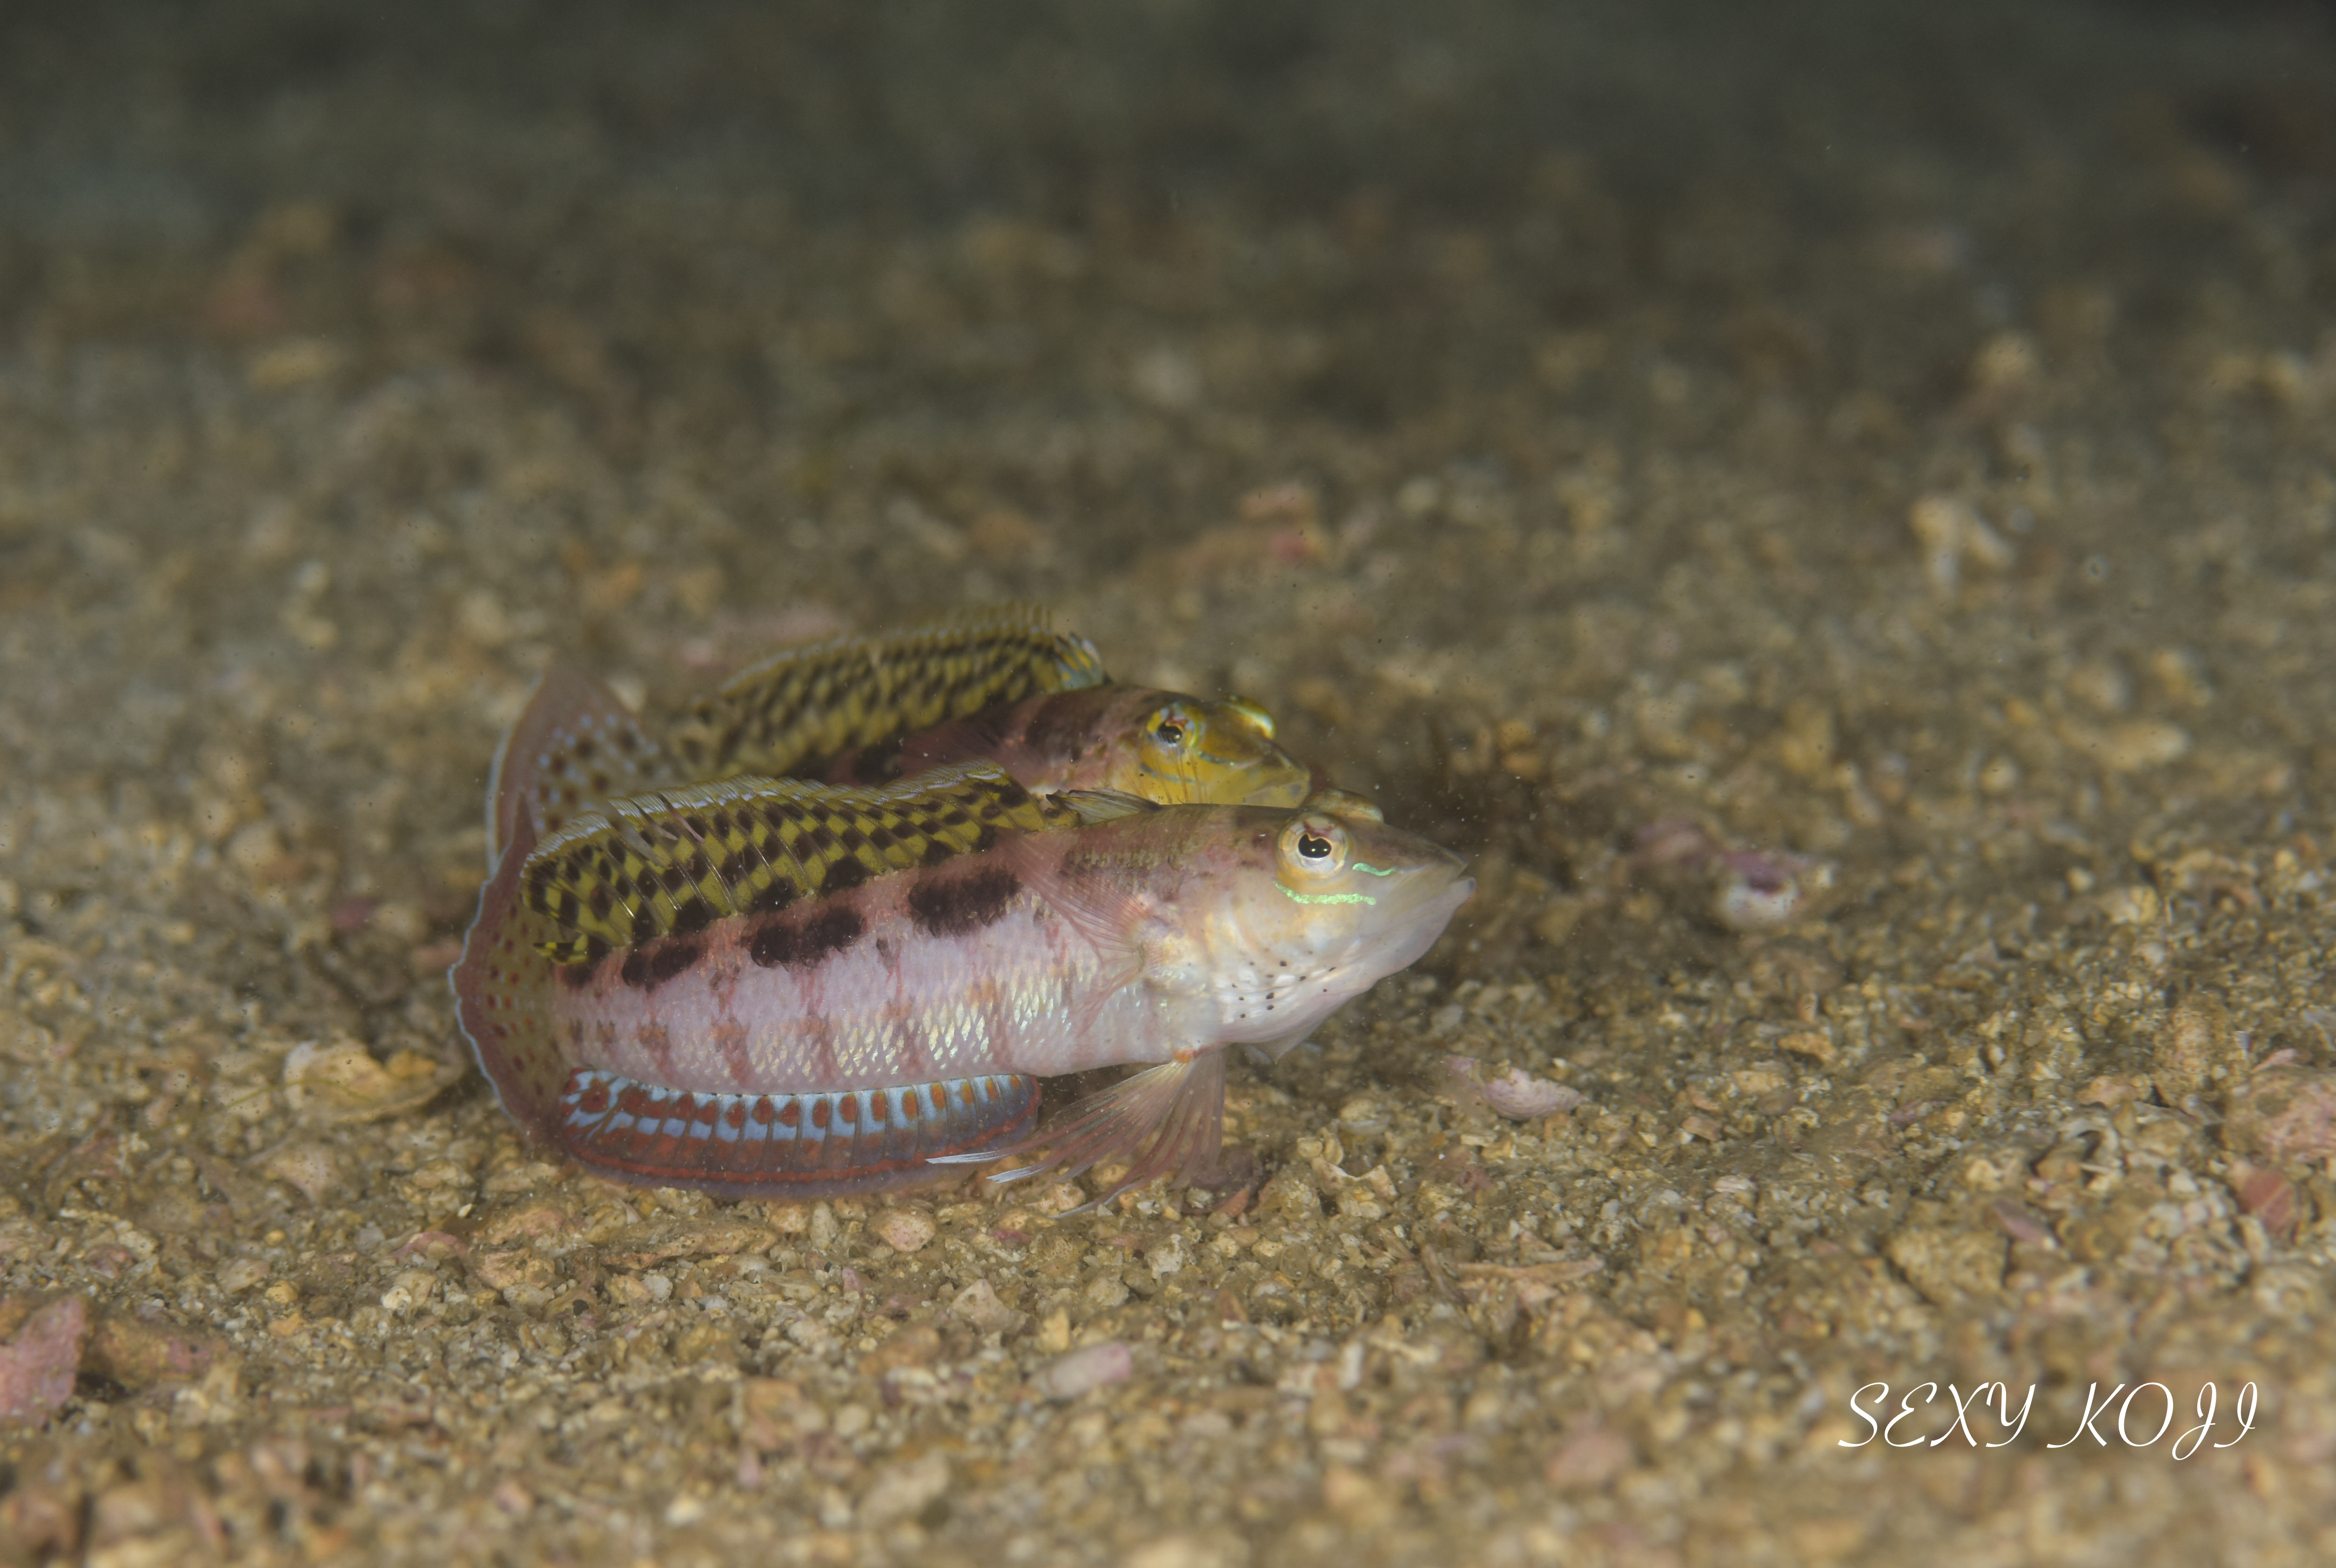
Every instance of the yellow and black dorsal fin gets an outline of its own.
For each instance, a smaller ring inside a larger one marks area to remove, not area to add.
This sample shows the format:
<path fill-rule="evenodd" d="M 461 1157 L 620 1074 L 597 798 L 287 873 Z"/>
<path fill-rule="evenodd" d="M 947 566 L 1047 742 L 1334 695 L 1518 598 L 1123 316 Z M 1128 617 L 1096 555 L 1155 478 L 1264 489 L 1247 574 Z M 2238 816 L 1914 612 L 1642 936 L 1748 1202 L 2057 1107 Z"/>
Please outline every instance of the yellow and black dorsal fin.
<path fill-rule="evenodd" d="M 842 892 L 881 875 L 983 851 L 1006 833 L 1037 833 L 1078 822 L 1071 810 L 1031 795 L 992 762 L 935 770 L 900 784 L 874 788 L 839 787 L 796 780 L 743 777 L 641 794 L 607 803 L 546 840 L 528 859 L 521 880 L 523 902 L 555 923 L 560 936 L 540 946 L 557 963 L 579 963 L 662 937 L 688 934 L 719 919 Z"/>
<path fill-rule="evenodd" d="M 960 615 L 885 636 L 844 638 L 774 656 L 740 673 L 691 710 L 668 736 L 667 746 L 696 779 L 745 774 L 786 777 L 844 753 L 1029 696 L 1098 685 L 1106 678 L 1098 652 L 1085 638 L 1055 628 L 1047 611 L 1017 604 Z"/>

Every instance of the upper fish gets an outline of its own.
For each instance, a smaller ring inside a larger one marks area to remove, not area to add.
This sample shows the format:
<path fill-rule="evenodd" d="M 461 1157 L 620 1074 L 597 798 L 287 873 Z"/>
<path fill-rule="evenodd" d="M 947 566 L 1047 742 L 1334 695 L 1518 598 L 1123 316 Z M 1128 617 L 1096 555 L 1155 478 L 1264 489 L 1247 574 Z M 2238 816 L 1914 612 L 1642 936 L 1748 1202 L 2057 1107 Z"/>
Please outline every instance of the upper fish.
<path fill-rule="evenodd" d="M 1030 608 L 1009 606 L 876 638 L 843 638 L 762 660 L 693 706 L 659 738 L 599 682 L 556 661 L 500 748 L 488 791 L 487 861 L 492 872 L 522 807 L 548 834 L 591 804 L 644 790 L 751 774 L 871 784 L 962 761 L 992 760 L 1037 794 L 1079 788 L 1117 790 L 1166 803 L 1218 803 L 1295 806 L 1309 793 L 1313 774 L 1276 744 L 1271 716 L 1241 698 L 1215 702 L 1108 682 L 1093 645 Z"/>

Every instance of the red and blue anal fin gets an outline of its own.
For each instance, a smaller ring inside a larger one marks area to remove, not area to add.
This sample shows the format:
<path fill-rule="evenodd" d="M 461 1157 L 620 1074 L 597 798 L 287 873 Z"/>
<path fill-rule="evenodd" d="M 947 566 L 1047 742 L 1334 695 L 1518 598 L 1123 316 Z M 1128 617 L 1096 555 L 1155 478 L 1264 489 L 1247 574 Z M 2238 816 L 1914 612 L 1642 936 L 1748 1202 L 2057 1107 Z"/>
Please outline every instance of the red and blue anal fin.
<path fill-rule="evenodd" d="M 601 1175 L 650 1184 L 686 1186 L 731 1197 L 830 1197 L 937 1180 L 948 1174 L 931 1162 L 1014 1139 L 1036 1124 L 1038 1084 L 1027 1075 L 998 1074 L 890 1087 L 797 1094 L 695 1093 L 647 1084 L 604 1070 L 587 1068 L 571 1073 L 560 1097 L 556 1140 L 567 1153 Z"/>

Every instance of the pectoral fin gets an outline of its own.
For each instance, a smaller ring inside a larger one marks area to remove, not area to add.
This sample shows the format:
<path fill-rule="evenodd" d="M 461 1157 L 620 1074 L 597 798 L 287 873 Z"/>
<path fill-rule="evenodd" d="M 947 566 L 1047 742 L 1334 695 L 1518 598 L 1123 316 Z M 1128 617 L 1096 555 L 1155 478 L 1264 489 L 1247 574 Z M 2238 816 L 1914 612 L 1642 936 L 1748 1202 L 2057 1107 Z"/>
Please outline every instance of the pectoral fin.
<path fill-rule="evenodd" d="M 1046 1151 L 1036 1164 L 991 1174 L 992 1182 L 1005 1183 L 1046 1174 L 1075 1176 L 1098 1164 L 1121 1158 L 1130 1162 L 1127 1174 L 1110 1191 L 1082 1208 L 1096 1207 L 1165 1174 L 1189 1182 L 1215 1169 L 1222 1140 L 1226 1053 L 1213 1048 L 1182 1061 L 1173 1061 L 1136 1074 L 1076 1105 L 1065 1120 L 1002 1149 L 940 1157 L 941 1164 L 988 1162 L 1011 1155 Z"/>

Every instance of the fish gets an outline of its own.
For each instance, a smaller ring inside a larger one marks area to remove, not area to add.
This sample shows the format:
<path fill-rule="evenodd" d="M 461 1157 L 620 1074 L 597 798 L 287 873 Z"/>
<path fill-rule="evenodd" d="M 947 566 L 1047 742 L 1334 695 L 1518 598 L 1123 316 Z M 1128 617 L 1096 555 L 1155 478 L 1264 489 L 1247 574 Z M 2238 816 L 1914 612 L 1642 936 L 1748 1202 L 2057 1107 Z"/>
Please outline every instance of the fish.
<path fill-rule="evenodd" d="M 602 1175 L 736 1196 L 835 1196 L 944 1179 L 958 1164 L 1023 1158 L 994 1180 L 1127 1163 L 1110 1196 L 1161 1176 L 1205 1176 L 1220 1152 L 1227 1050 L 1242 1046 L 1278 1058 L 1355 995 L 1422 956 L 1475 888 L 1461 858 L 1335 793 L 1298 808 L 1154 803 L 1109 790 L 1033 794 L 994 762 L 977 760 L 873 788 L 743 774 L 600 802 L 540 836 L 532 813 L 519 809 L 452 979 L 462 1027 L 504 1109 L 533 1135 Z M 1115 1066 L 1142 1069 L 1041 1129 L 1039 1079 Z M 523 764 L 502 781 L 524 791 Z"/>
<path fill-rule="evenodd" d="M 1295 806 L 1309 794 L 1316 776 L 1275 743 L 1271 715 L 1240 697 L 1217 702 L 1109 682 L 1092 643 L 1053 628 L 1042 610 L 1010 606 L 884 637 L 842 638 L 762 661 L 690 709 L 661 739 L 606 687 L 568 663 L 555 659 L 498 751 L 487 794 L 486 860 L 492 875 L 521 808 L 533 813 L 540 833 L 554 833 L 586 805 L 656 787 L 751 774 L 822 778 L 836 784 L 876 784 L 959 762 L 993 759 L 1035 793 L 1082 788 L 1118 790 L 1165 803 L 1215 803 Z"/>
<path fill-rule="evenodd" d="M 1316 775 L 1276 744 L 1274 719 L 1262 706 L 1238 697 L 1214 702 L 1145 687 L 1108 683 L 1026 698 L 842 755 L 819 771 L 831 783 L 871 784 L 971 760 L 990 759 L 1033 790 L 1103 790 L 1134 794 L 1160 803 L 1228 803 L 1296 807 L 1314 790 Z"/>
<path fill-rule="evenodd" d="M 808 648 L 782 651 L 742 671 L 698 703 L 664 737 L 665 746 L 690 779 L 703 781 L 740 774 L 818 777 L 832 758 L 1031 696 L 1104 685 L 1106 679 L 1100 654 L 1085 637 L 1055 628 L 1047 613 L 1033 606 L 1007 606 L 950 618 L 882 637 L 841 637 Z"/>

